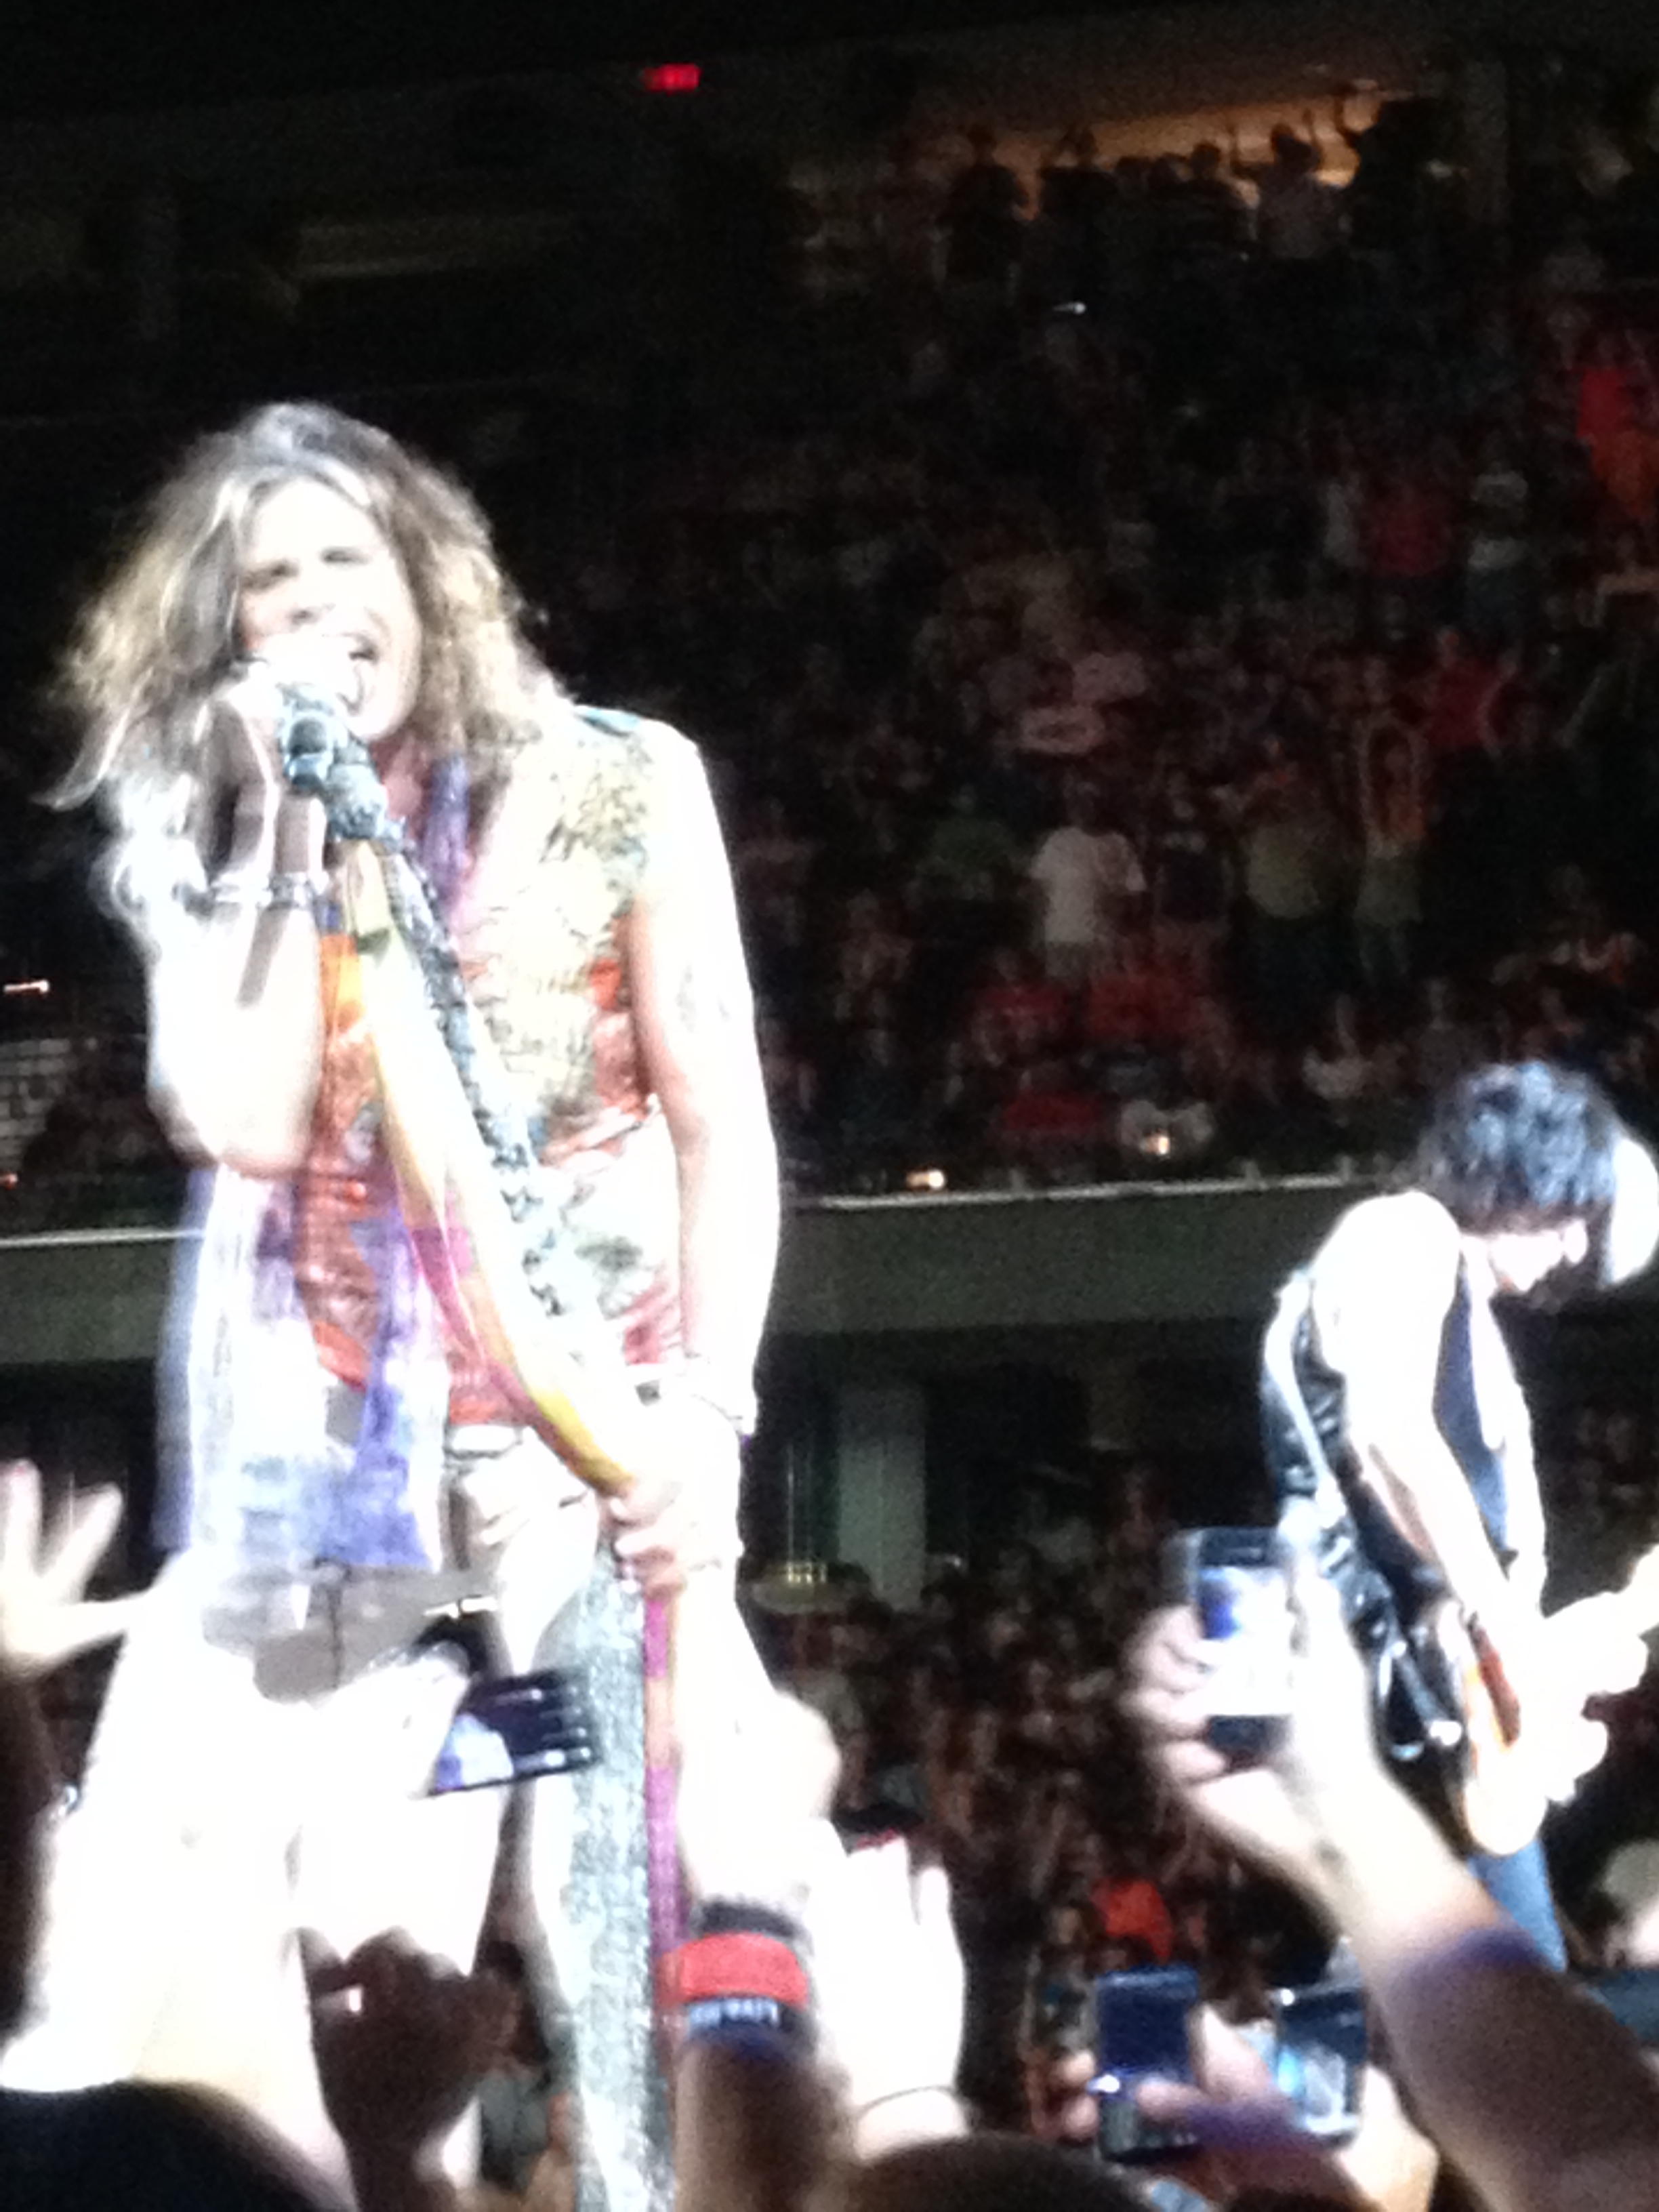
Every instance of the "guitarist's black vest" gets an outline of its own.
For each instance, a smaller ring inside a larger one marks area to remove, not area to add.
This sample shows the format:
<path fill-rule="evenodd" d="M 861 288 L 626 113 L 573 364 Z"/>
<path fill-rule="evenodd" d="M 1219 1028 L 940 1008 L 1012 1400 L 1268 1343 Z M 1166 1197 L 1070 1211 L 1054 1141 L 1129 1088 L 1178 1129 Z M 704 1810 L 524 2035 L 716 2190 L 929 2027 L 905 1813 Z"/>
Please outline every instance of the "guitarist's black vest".
<path fill-rule="evenodd" d="M 1318 1352 L 1310 1310 L 1310 1277 L 1304 1268 L 1286 1282 L 1263 1343 L 1260 1399 L 1264 1447 L 1285 1533 L 1313 1552 L 1321 1570 L 1338 1590 L 1350 1632 L 1371 1666 L 1378 1735 L 1384 1749 L 1432 1811 L 1454 1830 L 1457 1825 L 1439 1782 L 1442 1761 L 1456 1755 L 1464 1735 L 1461 1700 L 1437 1646 L 1419 1628 L 1426 1603 L 1444 1595 L 1444 1580 L 1407 1542 L 1362 1479 L 1346 1433 L 1345 1383 Z M 1462 1268 L 1443 1329 L 1432 1406 L 1436 1424 L 1463 1473 L 1499 1559 L 1506 1556 L 1509 1497 L 1503 1460 L 1486 1441 L 1480 1421 L 1473 1350 L 1472 1302 Z"/>

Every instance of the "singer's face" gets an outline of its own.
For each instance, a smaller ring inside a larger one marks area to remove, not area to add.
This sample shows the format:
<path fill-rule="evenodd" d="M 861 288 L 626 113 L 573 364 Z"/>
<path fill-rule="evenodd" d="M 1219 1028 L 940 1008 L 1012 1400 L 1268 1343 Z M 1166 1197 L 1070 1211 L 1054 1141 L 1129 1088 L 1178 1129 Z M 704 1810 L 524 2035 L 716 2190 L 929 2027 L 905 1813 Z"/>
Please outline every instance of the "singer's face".
<path fill-rule="evenodd" d="M 246 653 L 268 654 L 279 670 L 341 690 L 354 733 L 368 743 L 397 732 L 407 721 L 416 702 L 421 669 L 421 624 L 407 578 L 392 547 L 369 516 L 341 493 L 312 478 L 295 478 L 264 495 L 252 512 L 242 553 L 238 604 L 239 637 Z"/>

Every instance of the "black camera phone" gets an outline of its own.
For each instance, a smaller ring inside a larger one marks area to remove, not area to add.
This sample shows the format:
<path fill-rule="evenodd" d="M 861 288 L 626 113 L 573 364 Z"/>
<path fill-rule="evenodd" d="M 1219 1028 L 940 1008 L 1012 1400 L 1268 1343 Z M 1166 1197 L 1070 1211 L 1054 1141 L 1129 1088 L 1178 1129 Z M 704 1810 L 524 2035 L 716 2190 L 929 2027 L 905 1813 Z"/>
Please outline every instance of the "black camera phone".
<path fill-rule="evenodd" d="M 1200 1999 L 1197 1970 L 1183 1964 L 1116 1971 L 1097 1977 L 1095 1986 L 1097 2075 L 1090 2086 L 1099 2098 L 1098 2151 L 1103 2160 L 1126 2164 L 1170 2159 L 1196 2148 L 1195 2139 L 1183 2130 L 1156 2124 L 1143 2116 L 1135 2100 L 1136 2087 L 1146 2078 L 1191 2081 L 1193 2077 L 1188 2017 Z"/>
<path fill-rule="evenodd" d="M 1290 1605 L 1289 1554 L 1275 1528 L 1214 1527 L 1189 1531 L 1171 1540 L 1170 1560 L 1176 1595 L 1197 1608 L 1212 1660 L 1208 1739 L 1215 1748 L 1242 1762 L 1268 1757 L 1281 1740 L 1287 1723 L 1293 1619 Z"/>
<path fill-rule="evenodd" d="M 495 1671 L 496 1640 L 493 1615 L 474 1609 L 445 1615 L 428 1626 L 417 1641 L 417 1649 L 450 1649 L 459 1654 L 471 1679 L 434 1765 L 427 1794 L 442 1795 L 581 1771 L 595 1765 L 600 1754 L 597 1728 L 585 1680 L 574 1670 L 554 1668 L 518 1676 Z"/>

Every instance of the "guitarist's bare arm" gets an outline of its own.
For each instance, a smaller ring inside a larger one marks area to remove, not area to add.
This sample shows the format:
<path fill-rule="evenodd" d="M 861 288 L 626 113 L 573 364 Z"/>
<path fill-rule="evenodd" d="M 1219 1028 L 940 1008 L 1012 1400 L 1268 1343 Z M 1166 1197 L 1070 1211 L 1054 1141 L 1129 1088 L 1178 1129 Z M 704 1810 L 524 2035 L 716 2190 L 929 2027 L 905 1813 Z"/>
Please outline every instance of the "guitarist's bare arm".
<path fill-rule="evenodd" d="M 1404 1193 L 1363 1201 L 1342 1218 L 1312 1264 L 1312 1311 L 1321 1355 L 1344 1379 L 1349 1441 L 1366 1480 L 1407 1540 L 1437 1567 L 1462 1608 L 1480 1620 L 1506 1665 L 1527 1666 L 1536 1607 L 1510 1583 L 1487 1536 L 1465 1474 L 1436 1423 L 1434 1404 L 1444 1324 L 1457 1290 L 1462 1247 L 1459 1228 L 1443 1207 L 1423 1194 Z"/>

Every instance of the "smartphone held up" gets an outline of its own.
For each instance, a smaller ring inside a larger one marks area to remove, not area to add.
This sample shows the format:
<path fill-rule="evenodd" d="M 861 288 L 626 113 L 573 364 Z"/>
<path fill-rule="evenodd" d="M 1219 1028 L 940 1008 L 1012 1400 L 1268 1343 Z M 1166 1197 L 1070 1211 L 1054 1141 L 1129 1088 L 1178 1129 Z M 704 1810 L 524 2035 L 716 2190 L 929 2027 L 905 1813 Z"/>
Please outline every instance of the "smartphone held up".
<path fill-rule="evenodd" d="M 425 1630 L 414 1648 L 447 1649 L 459 1658 L 471 1678 L 428 1778 L 428 1793 L 435 1796 L 582 1771 L 596 1764 L 600 1754 L 596 1719 L 585 1678 L 576 1670 L 555 1668 L 518 1675 L 501 1671 L 498 1630 L 486 1606 L 440 1617 Z"/>
<path fill-rule="evenodd" d="M 1127 2166 L 1172 2163 L 1200 2147 L 1204 2134 L 1150 2118 L 1142 2109 L 1138 2091 L 1148 2081 L 1195 2083 L 1193 2039 L 1200 1993 L 1199 1974 L 1190 1965 L 1174 1964 L 1106 1973 L 1094 1983 L 1097 2074 L 1089 2086 L 1098 2100 L 1098 2155 L 1111 2163 Z M 1340 1954 L 1320 1981 L 1273 1991 L 1268 2017 L 1242 2029 L 1261 2054 L 1274 2087 L 1290 2107 L 1285 2120 L 1322 2146 L 1348 2142 L 1358 2128 L 1370 2048 L 1364 1990 Z"/>
<path fill-rule="evenodd" d="M 1272 1528 L 1212 1527 L 1185 1532 L 1170 1540 L 1169 1557 L 1173 1596 L 1195 1608 L 1200 1617 L 1210 1665 L 1208 1740 L 1215 1748 L 1242 1765 L 1268 1758 L 1283 1739 L 1289 1715 L 1293 1628 L 1289 1552 L 1279 1533 Z"/>
<path fill-rule="evenodd" d="M 511 1784 L 585 1770 L 596 1763 L 599 1754 L 595 1723 L 584 1684 L 576 1676 L 556 1668 L 475 1682 L 462 1701 L 436 1760 L 428 1790 L 434 1795 Z"/>
<path fill-rule="evenodd" d="M 1174 1964 L 1115 1971 L 1098 1977 L 1094 1985 L 1097 2075 L 1089 2086 L 1099 2100 L 1097 2146 L 1100 2156 L 1114 2163 L 1132 2164 L 1166 2160 L 1196 2148 L 1196 2139 L 1184 2130 L 1154 2123 L 1141 2112 L 1135 2092 L 1148 2080 L 1193 2081 L 1188 2020 L 1200 1998 L 1200 1978 L 1194 1966 Z"/>
<path fill-rule="evenodd" d="M 1329 1972 L 1321 1982 L 1274 1991 L 1273 1998 L 1274 2032 L 1272 2062 L 1276 2085 L 1295 2107 L 1299 2125 L 1329 2144 L 1348 2141 L 1358 2128 L 1369 2049 L 1367 2011 L 1364 1990 L 1354 1975 Z"/>

